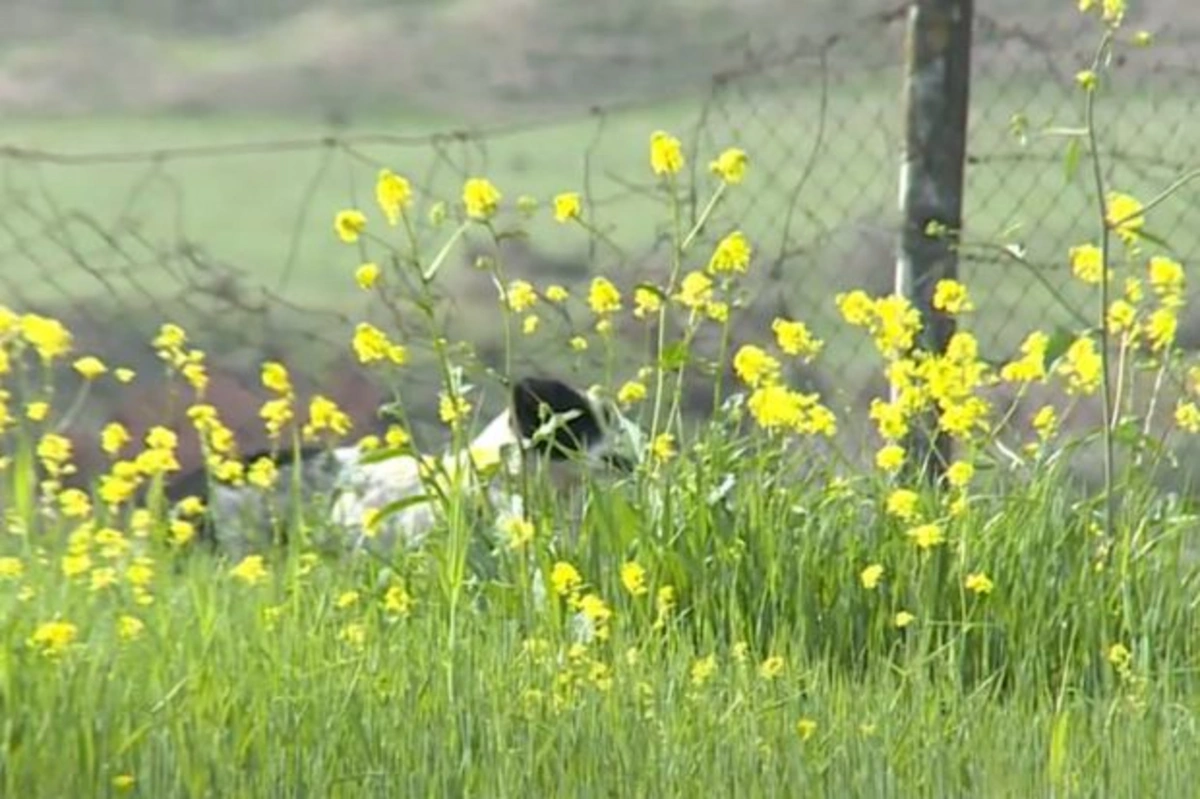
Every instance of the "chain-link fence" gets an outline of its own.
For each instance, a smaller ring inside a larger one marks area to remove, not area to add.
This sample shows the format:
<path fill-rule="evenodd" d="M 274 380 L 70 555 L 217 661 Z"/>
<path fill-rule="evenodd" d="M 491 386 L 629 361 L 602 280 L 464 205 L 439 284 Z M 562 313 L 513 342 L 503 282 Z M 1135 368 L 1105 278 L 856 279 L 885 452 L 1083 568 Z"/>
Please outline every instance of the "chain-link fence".
<path fill-rule="evenodd" d="M 405 132 L 362 133 L 333 126 L 326 135 L 294 136 L 294 123 L 220 122 L 205 116 L 88 122 L 78 130 L 104 149 L 81 143 L 68 122 L 26 147 L 20 129 L 0 151 L 0 289 L 4 303 L 61 316 L 76 331 L 78 347 L 155 374 L 148 338 L 164 319 L 182 323 L 212 360 L 211 400 L 236 410 L 231 424 L 252 441 L 258 429 L 258 365 L 268 357 L 289 362 L 303 389 L 331 394 L 367 427 L 387 393 L 370 374 L 350 364 L 348 341 L 355 322 L 380 313 L 350 277 L 361 258 L 384 258 L 383 250 L 357 252 L 334 240 L 330 220 L 340 207 L 371 207 L 374 175 L 384 165 L 410 176 L 421 197 L 420 233 L 432 249 L 450 232 L 432 230 L 424 212 L 435 199 L 456 202 L 464 177 L 486 174 L 506 193 L 501 227 L 526 229 L 530 236 L 505 241 L 499 259 L 506 277 L 561 284 L 581 298 L 592 275 L 605 272 L 625 290 L 666 273 L 670 216 L 645 163 L 649 132 L 663 127 L 683 139 L 690 160 L 684 222 L 698 214 L 710 185 L 706 161 L 729 144 L 748 151 L 752 169 L 705 228 L 696 259 L 706 260 L 710 244 L 735 226 L 745 231 L 757 251 L 734 340 L 764 340 L 776 314 L 804 319 L 828 342 L 820 365 L 793 378 L 821 390 L 850 418 L 863 416 L 875 364 L 864 339 L 837 321 L 834 294 L 854 287 L 881 294 L 892 287 L 897 228 L 897 180 L 903 139 L 901 99 L 904 7 L 870 14 L 828 34 L 786 37 L 787 45 L 743 47 L 732 65 L 687 92 L 676 82 L 652 101 L 595 104 L 585 113 L 540 113 L 496 127 L 449 132 L 411 123 Z M 1080 125 L 1083 99 L 1073 76 L 1089 62 L 1098 31 L 1074 16 L 1037 29 L 980 15 L 974 43 L 962 275 L 979 301 L 971 323 L 992 360 L 1004 360 L 1031 328 L 1071 324 L 1092 311 L 1087 297 L 1069 277 L 1067 250 L 1096 236 L 1094 196 L 1084 170 L 1067 171 L 1067 140 L 1046 130 Z M 1161 29 L 1149 49 L 1125 44 L 1099 110 L 1099 143 L 1110 185 L 1145 199 L 1200 160 L 1200 140 L 1194 134 L 1195 38 Z M 631 319 L 619 326 L 617 360 L 594 338 L 584 354 L 565 347 L 570 336 L 591 336 L 591 318 L 579 300 L 561 314 L 546 314 L 537 334 L 513 336 L 511 369 L 564 369 L 591 383 L 609 366 L 623 380 L 647 357 L 645 327 Z M 473 266 L 491 245 L 472 235 L 443 274 L 443 324 L 452 339 L 470 342 L 479 367 L 504 369 L 503 320 L 490 274 Z M 1152 213 L 1147 226 L 1190 265 L 1200 251 L 1200 186 L 1193 184 Z M 168 390 L 151 382 L 99 396 L 91 423 L 114 416 L 130 421 L 168 404 Z M 403 392 L 419 419 L 432 419 L 437 380 L 418 358 L 403 380 Z M 594 234 L 554 223 L 546 206 L 556 192 L 580 190 Z M 1193 310 L 1180 321 L 1180 346 L 1200 349 L 1200 316 Z M 418 354 L 428 333 L 410 319 L 388 317 Z M 712 403 L 712 376 L 699 369 L 690 393 L 698 410 Z M 541 210 L 528 221 L 515 208 L 520 193 L 539 199 Z M 716 356 L 718 340 L 699 340 L 697 354 Z"/>

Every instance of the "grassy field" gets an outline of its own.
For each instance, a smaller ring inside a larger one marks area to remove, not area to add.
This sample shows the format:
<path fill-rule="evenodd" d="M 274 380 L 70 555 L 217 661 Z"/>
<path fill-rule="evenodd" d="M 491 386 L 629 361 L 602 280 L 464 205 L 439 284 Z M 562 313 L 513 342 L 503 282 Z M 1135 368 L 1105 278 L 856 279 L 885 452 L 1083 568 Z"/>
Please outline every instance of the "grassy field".
<path fill-rule="evenodd" d="M 429 549 L 382 560 L 325 551 L 301 534 L 280 549 L 235 562 L 208 551 L 188 524 L 139 508 L 115 476 L 153 483 L 164 453 L 131 441 L 102 481 L 76 493 L 46 478 L 71 460 L 53 434 L 75 410 L 70 394 L 49 393 L 45 361 L 69 363 L 75 354 L 36 357 L 58 334 L 33 320 L 0 316 L 3 388 L 0 433 L 0 796 L 782 795 L 865 796 L 1192 796 L 1200 771 L 1200 618 L 1195 611 L 1200 569 L 1196 504 L 1155 482 L 1164 456 L 1122 423 L 1117 445 L 1144 458 L 1118 470 L 1112 509 L 1071 470 L 1078 440 L 1021 427 L 1002 458 L 993 435 L 1005 408 L 958 436 L 960 466 L 931 486 L 896 465 L 839 462 L 826 445 L 821 417 L 783 386 L 742 377 L 749 404 L 726 407 L 693 437 L 670 409 L 681 397 L 673 372 L 633 412 L 662 404 L 677 452 L 658 439 L 635 475 L 595 486 L 583 514 L 563 498 L 536 491 L 523 497 L 530 539 L 491 515 L 473 524 L 453 502 Z M 632 285 L 670 263 L 673 211 L 690 224 L 692 197 L 671 201 L 646 166 L 648 133 L 662 127 L 697 145 L 699 207 L 716 185 L 703 166 L 730 143 L 750 152 L 749 172 L 682 256 L 687 269 L 703 269 L 715 241 L 736 223 L 757 247 L 743 286 L 781 295 L 828 345 L 816 361 L 841 390 L 881 368 L 869 335 L 840 319 L 833 292 L 876 284 L 889 259 L 858 247 L 859 229 L 888 226 L 899 116 L 891 87 L 845 85 L 829 101 L 830 121 L 813 159 L 815 93 L 726 101 L 697 128 L 695 104 L 683 103 L 445 146 L 370 144 L 229 156 L 60 165 L 9 159 L 4 179 L 0 303 L 120 296 L 129 316 L 171 314 L 196 277 L 181 271 L 183 241 L 289 299 L 300 322 L 314 309 L 346 315 L 335 341 L 397 289 L 388 270 L 380 294 L 363 294 L 352 275 L 363 259 L 405 265 L 403 234 L 343 244 L 333 235 L 334 213 L 358 205 L 378 231 L 374 178 L 384 164 L 412 178 L 424 266 L 458 221 L 435 230 L 424 221 L 432 199 L 457 200 L 465 176 L 486 175 L 505 192 L 498 228 L 518 224 L 514 199 L 527 192 L 543 204 L 527 228 L 544 258 L 579 258 L 582 271 L 538 272 L 537 257 L 504 268 L 576 294 L 567 322 L 544 310 L 543 336 L 504 340 L 496 361 L 524 356 L 547 368 L 572 360 L 565 338 L 588 331 L 598 365 L 621 363 L 604 382 L 613 390 L 647 360 L 619 342 L 606 347 L 583 298 L 593 273 L 619 282 L 625 303 L 613 324 L 631 326 Z M 1068 279 L 1065 248 L 1091 239 L 1086 183 L 1063 176 L 1061 142 L 1037 138 L 1019 158 L 1005 126 L 1017 107 L 1039 121 L 1073 119 L 1058 99 L 992 96 L 983 84 L 967 236 L 992 243 L 1019 240 L 1080 308 L 1094 304 L 1093 288 Z M 1025 333 L 1071 318 L 1027 298 L 1030 276 L 976 254 L 963 271 L 979 310 L 965 326 L 980 332 L 980 352 L 910 378 L 960 413 L 989 389 L 979 375 L 1008 358 Z M 81 153 L 320 137 L 322 133 L 283 119 L 5 120 L 0 142 Z M 426 301 L 449 336 L 496 343 L 501 324 L 491 277 L 452 256 Z M 1150 213 L 1146 226 L 1186 255 L 1200 242 L 1191 190 Z M 1145 141 L 1146 119 L 1179 110 L 1152 96 L 1128 99 L 1105 133 L 1116 144 Z M 1182 393 L 1161 395 L 1156 420 L 1200 399 L 1198 364 L 1185 352 L 1171 367 Z M 413 404 L 418 373 L 454 364 L 457 351 L 434 362 L 428 329 L 419 359 L 386 375 Z M 585 191 L 584 216 L 600 233 L 554 223 L 545 205 L 562 190 Z M 1111 173 L 1121 189 L 1146 200 L 1167 182 L 1141 166 L 1117 163 Z M 363 129 L 407 136 L 445 130 L 445 119 L 374 119 Z M 744 332 L 789 370 L 797 363 L 772 336 L 769 309 Z M 1145 293 L 1144 314 L 1184 293 L 1164 278 Z M 790 248 L 780 285 L 763 278 L 774 253 Z M 272 342 L 304 368 L 301 344 Z M 861 407 L 838 425 L 871 428 Z M 786 236 L 784 221 L 795 186 L 802 187 Z M 674 369 L 676 348 L 651 363 Z M 402 306 L 420 328 L 420 302 Z M 1045 381 L 1062 396 L 1063 373 Z M 877 323 L 890 306 L 870 303 Z"/>

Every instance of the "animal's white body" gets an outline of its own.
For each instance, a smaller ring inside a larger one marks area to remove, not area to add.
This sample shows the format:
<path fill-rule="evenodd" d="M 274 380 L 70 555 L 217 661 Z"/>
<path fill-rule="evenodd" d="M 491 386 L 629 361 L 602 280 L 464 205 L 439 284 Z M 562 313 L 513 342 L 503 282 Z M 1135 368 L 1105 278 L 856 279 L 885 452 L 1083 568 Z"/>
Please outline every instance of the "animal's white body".
<path fill-rule="evenodd" d="M 548 430 L 553 447 L 570 451 L 571 456 L 526 457 L 546 440 L 547 427 L 531 417 L 529 396 L 518 393 L 531 383 L 518 384 L 515 406 L 496 416 L 471 442 L 467 451 L 424 459 L 406 454 L 379 459 L 353 445 L 308 454 L 299 461 L 281 466 L 276 490 L 267 493 L 245 487 L 214 485 L 210 492 L 210 525 L 218 546 L 234 558 L 268 542 L 298 498 L 325 513 L 330 533 L 353 547 L 387 555 L 398 546 L 408 548 L 422 545 L 438 524 L 445 506 L 438 493 L 457 489 L 500 509 L 513 507 L 522 468 L 533 467 L 538 478 L 547 477 L 560 488 L 564 479 L 579 478 L 578 470 L 592 471 L 617 459 L 627 463 L 640 460 L 642 444 L 639 430 L 611 407 L 555 381 L 531 382 L 554 396 L 550 409 L 562 419 L 584 416 L 573 432 L 581 438 L 568 445 L 555 425 Z"/>

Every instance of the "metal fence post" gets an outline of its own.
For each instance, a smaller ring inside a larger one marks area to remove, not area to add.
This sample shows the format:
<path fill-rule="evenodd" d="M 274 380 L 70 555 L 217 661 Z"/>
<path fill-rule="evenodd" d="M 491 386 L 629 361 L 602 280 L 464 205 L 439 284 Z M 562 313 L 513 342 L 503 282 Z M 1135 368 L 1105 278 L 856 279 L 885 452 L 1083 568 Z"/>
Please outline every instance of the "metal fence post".
<path fill-rule="evenodd" d="M 902 229 L 895 273 L 895 292 L 908 298 L 921 313 L 923 328 L 916 345 L 930 353 L 942 353 L 955 329 L 954 319 L 933 309 L 932 300 L 937 281 L 956 278 L 958 269 L 956 245 L 962 217 L 963 181 L 968 114 L 973 0 L 914 0 L 909 9 L 905 58 L 905 145 L 899 184 Z M 936 412 L 913 425 L 908 447 L 910 462 L 924 471 L 926 478 L 935 481 L 951 458 L 951 440 L 939 431 Z M 938 229 L 931 236 L 931 223 Z"/>

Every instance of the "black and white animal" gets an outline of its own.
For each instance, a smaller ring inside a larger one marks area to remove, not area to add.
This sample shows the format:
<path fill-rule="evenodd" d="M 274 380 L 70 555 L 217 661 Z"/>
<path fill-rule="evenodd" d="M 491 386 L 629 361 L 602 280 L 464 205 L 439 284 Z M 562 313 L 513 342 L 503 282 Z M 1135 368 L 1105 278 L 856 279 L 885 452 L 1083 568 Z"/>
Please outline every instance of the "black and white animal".
<path fill-rule="evenodd" d="M 640 429 L 610 401 L 553 379 L 524 378 L 512 385 L 510 406 L 488 423 L 464 451 L 434 457 L 395 453 L 383 458 L 353 446 L 302 450 L 272 455 L 279 471 L 273 488 L 266 490 L 246 485 L 236 486 L 212 481 L 204 468 L 188 474 L 168 485 L 166 499 L 174 505 L 187 496 L 197 496 L 207 504 L 200 534 L 235 559 L 269 545 L 293 526 L 298 505 L 310 530 L 341 545 L 388 555 L 399 545 L 410 548 L 421 545 L 444 518 L 446 490 L 456 488 L 499 509 L 520 506 L 523 488 L 547 479 L 552 490 L 562 491 L 594 474 L 630 472 L 643 457 L 644 443 Z"/>

